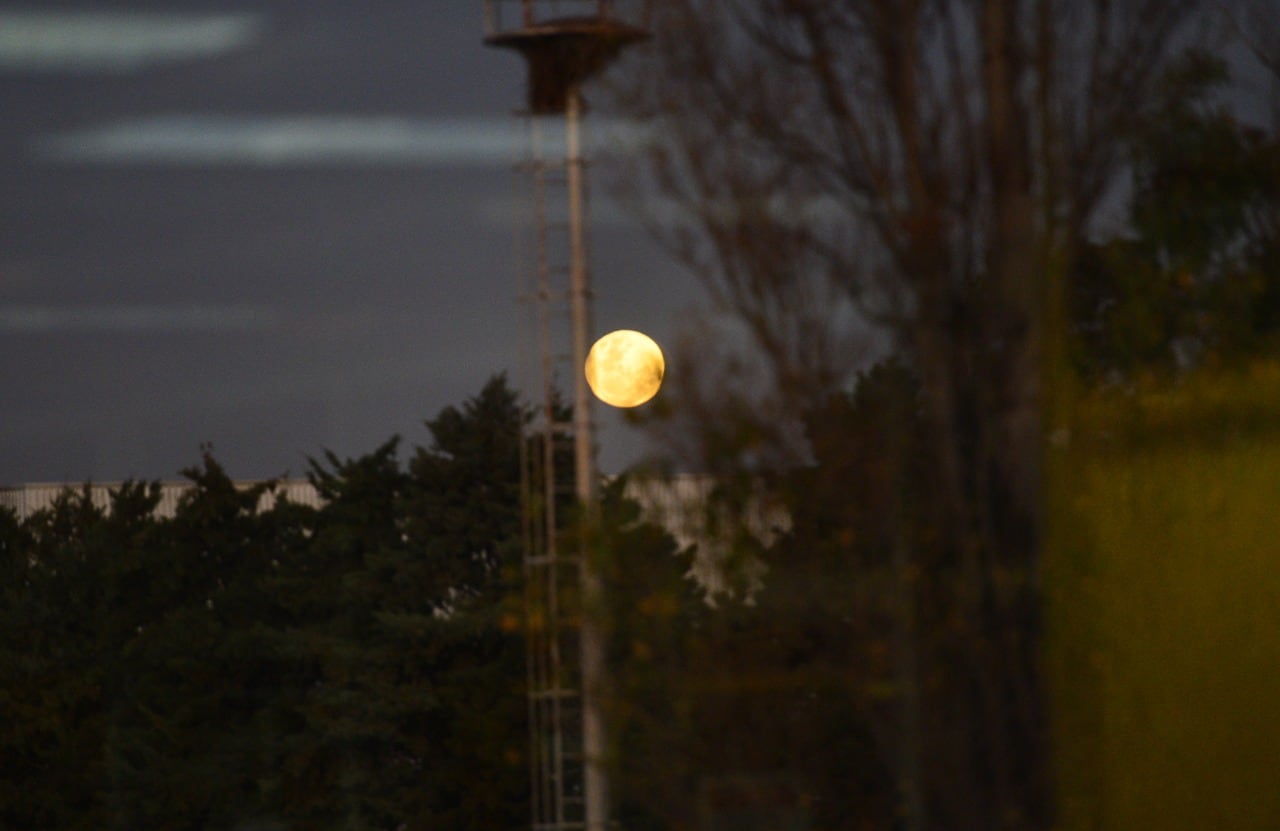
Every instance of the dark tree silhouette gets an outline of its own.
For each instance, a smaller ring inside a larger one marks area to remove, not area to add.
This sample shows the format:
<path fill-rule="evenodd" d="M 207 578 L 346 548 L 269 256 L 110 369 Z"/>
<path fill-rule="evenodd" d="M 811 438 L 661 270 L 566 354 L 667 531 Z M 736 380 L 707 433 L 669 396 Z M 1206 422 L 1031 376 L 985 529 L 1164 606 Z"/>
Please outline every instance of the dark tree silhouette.
<path fill-rule="evenodd" d="M 1 511 L 0 662 L 0 825 L 17 828 L 237 828 L 508 829 L 524 825 L 528 812 L 523 647 L 517 632 L 501 624 L 519 555 L 519 438 L 523 418 L 513 392 L 497 377 L 478 396 L 427 423 L 433 440 L 405 465 L 397 457 L 397 439 L 353 460 L 327 455 L 312 465 L 311 478 L 324 501 L 319 509 L 261 499 L 274 484 L 238 487 L 210 455 L 186 473 L 192 484 L 171 519 L 156 518 L 157 486 L 132 482 L 116 490 L 106 511 L 94 506 L 87 490 L 67 490 L 52 507 L 22 521 Z"/>

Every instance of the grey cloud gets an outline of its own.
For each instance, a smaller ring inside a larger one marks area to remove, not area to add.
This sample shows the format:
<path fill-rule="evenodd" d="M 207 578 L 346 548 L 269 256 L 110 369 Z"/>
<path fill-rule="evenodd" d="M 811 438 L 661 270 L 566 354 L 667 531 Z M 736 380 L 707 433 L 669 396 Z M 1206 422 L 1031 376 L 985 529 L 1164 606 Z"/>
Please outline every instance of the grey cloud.
<path fill-rule="evenodd" d="M 54 11 L 0 10 L 0 69 L 14 71 L 106 72 L 121 73 L 139 70 L 158 63 L 207 57 L 249 45 L 265 31 L 265 20 L 259 15 L 248 13 L 197 14 L 58 10 Z"/>
<path fill-rule="evenodd" d="M 518 120 L 507 118 L 427 118 L 314 115 L 251 117 L 172 114 L 123 121 L 37 139 L 32 148 L 37 158 L 47 162 L 122 164 L 250 165 L 263 167 L 342 164 L 403 164 L 427 166 L 511 166 L 529 148 Z M 615 123 L 605 123 L 588 135 L 596 137 L 592 145 L 616 148 L 624 136 L 634 136 L 637 131 Z M 539 126 L 546 155 L 551 158 L 564 144 L 564 126 L 556 119 Z"/>

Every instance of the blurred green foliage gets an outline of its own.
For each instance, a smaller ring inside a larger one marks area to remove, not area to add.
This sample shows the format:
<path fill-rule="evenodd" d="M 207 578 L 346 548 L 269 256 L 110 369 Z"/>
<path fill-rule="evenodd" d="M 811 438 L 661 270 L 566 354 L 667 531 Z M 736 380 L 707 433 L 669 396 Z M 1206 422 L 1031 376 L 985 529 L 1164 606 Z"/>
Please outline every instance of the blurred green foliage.
<path fill-rule="evenodd" d="M 1185 828 L 1262 829 L 1280 826 L 1280 756 L 1280 578 L 1275 552 L 1280 533 L 1280 363 L 1280 137 L 1239 122 L 1220 94 L 1230 80 L 1224 62 L 1194 54 L 1165 81 L 1156 116 L 1132 137 L 1134 185 L 1125 235 L 1084 248 L 1070 286 L 1074 378 L 1054 380 L 1060 390 L 1074 390 L 1050 423 L 1045 578 L 1049 634 L 1046 656 L 1052 679 L 1062 829 Z"/>
<path fill-rule="evenodd" d="M 1051 452 L 1052 505 L 1045 582 L 1049 606 L 1049 661 L 1056 699 L 1057 750 L 1063 829 L 1201 828 L 1264 829 L 1280 826 L 1280 706 L 1280 579 L 1276 541 L 1280 539 L 1280 363 L 1261 362 L 1229 372 L 1207 372 L 1090 393 L 1080 401 L 1070 424 L 1061 427 Z"/>

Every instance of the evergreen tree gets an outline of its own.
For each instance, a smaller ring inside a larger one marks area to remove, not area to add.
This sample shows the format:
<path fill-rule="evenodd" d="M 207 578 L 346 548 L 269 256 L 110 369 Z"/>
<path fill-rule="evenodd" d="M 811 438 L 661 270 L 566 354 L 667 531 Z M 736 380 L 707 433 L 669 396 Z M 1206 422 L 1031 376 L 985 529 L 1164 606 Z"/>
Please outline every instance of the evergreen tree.
<path fill-rule="evenodd" d="M 132 482 L 115 491 L 106 510 L 94 506 L 88 489 L 66 491 L 52 507 L 24 521 L 0 511 L 0 671 L 0 757 L 0 826 L 59 829 L 249 827 L 387 829 L 516 827 L 527 819 L 523 651 L 517 637 L 501 624 L 518 545 L 520 408 L 504 380 L 496 377 L 476 398 L 427 422 L 433 441 L 402 466 L 395 439 L 356 460 L 326 454 L 310 471 L 324 504 L 316 510 L 275 498 L 273 482 L 239 488 L 210 455 L 186 473 L 192 484 L 170 520 L 155 517 L 159 486 Z"/>

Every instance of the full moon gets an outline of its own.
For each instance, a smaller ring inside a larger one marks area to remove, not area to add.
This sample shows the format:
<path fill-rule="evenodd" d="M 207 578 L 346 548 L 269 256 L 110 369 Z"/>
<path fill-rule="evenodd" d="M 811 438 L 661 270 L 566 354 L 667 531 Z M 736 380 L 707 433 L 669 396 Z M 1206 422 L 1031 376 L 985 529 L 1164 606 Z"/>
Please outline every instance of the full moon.
<path fill-rule="evenodd" d="M 585 377 L 594 394 L 604 403 L 621 408 L 635 407 L 648 401 L 658 392 L 663 378 L 665 363 L 661 350 L 655 342 L 645 334 L 631 330 L 617 330 L 603 336 L 592 346 L 585 363 Z"/>

